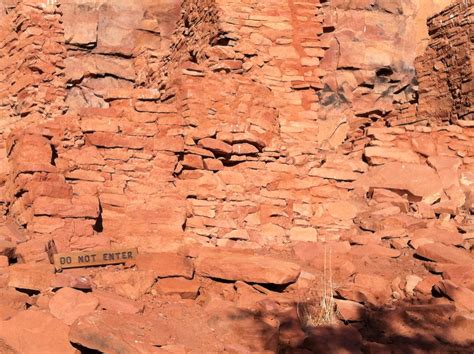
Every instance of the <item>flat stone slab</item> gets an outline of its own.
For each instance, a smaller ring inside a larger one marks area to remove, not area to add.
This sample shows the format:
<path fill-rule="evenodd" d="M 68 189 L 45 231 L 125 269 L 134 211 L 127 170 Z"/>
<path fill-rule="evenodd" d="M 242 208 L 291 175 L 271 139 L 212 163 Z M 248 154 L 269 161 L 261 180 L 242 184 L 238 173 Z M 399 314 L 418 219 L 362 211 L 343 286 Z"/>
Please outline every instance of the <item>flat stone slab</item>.
<path fill-rule="evenodd" d="M 279 284 L 279 285 L 292 283 L 296 281 L 300 275 L 301 269 L 299 265 L 267 256 L 251 255 L 228 252 L 216 252 L 214 253 L 207 253 L 199 257 L 195 263 L 197 274 L 207 277 L 235 281 L 243 281 L 251 283 L 274 284 Z"/>

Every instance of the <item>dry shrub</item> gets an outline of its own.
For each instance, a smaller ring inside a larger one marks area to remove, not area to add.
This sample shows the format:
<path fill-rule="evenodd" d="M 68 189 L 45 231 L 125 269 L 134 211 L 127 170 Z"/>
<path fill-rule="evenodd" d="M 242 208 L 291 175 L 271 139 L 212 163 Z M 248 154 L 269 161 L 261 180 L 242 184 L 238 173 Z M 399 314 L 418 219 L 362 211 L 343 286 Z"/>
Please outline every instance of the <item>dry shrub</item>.
<path fill-rule="evenodd" d="M 330 248 L 329 253 L 325 247 L 324 258 L 324 269 L 319 286 L 323 288 L 313 288 L 307 295 L 305 301 L 302 301 L 297 304 L 297 311 L 300 321 L 305 328 L 312 328 L 320 326 L 332 325 L 336 323 L 337 319 L 337 312 L 334 297 L 334 287 L 332 273 L 331 249 Z"/>

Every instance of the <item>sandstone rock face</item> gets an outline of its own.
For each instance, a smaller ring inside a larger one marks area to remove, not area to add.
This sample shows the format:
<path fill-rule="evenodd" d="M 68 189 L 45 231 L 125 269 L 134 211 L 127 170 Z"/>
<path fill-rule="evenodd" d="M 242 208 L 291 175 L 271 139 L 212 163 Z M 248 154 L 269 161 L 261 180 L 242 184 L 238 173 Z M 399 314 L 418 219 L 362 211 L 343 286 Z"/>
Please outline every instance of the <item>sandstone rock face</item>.
<path fill-rule="evenodd" d="M 72 351 L 72 344 L 83 351 L 132 353 L 243 352 L 388 352 L 472 352 L 473 344 L 466 327 L 472 323 L 473 262 L 474 160 L 472 121 L 472 1 L 459 0 L 426 21 L 427 17 L 449 5 L 447 0 L 300 1 L 214 0 L 66 0 L 60 1 L 0 0 L 0 301 L 0 352 Z M 126 264 L 65 270 L 56 274 L 49 260 L 52 252 L 83 251 L 138 247 L 139 258 Z M 321 298 L 326 301 L 329 320 L 320 314 Z M 337 293 L 336 310 L 329 301 Z"/>
<path fill-rule="evenodd" d="M 430 37 L 429 28 L 426 24 L 426 20 L 440 12 L 453 3 L 454 2 L 446 0 L 440 1 L 426 0 L 422 0 L 417 2 L 413 2 L 411 5 L 413 11 L 411 12 L 414 19 L 413 24 L 414 29 L 415 33 L 415 38 L 417 46 L 416 51 L 416 56 L 419 56 L 423 54 L 428 44 Z"/>
<path fill-rule="evenodd" d="M 416 65 L 420 88 L 419 113 L 420 118 L 441 122 L 456 121 L 472 126 L 473 114 L 472 108 L 474 101 L 472 93 L 472 80 L 467 79 L 473 76 L 472 61 L 472 42 L 469 41 L 468 36 L 474 29 L 472 21 L 472 4 L 468 2 L 456 2 L 438 14 L 428 18 L 428 27 L 432 38 L 425 53 L 417 59 Z"/>
<path fill-rule="evenodd" d="M 103 98 L 108 89 L 125 90 L 132 88 L 134 80 L 139 80 L 140 66 L 138 57 L 155 53 L 164 56 L 169 52 L 171 36 L 180 12 L 180 2 L 175 0 L 164 0 L 157 2 L 146 0 L 133 2 L 104 0 L 102 1 L 67 1 L 62 3 L 60 7 L 62 14 L 65 45 L 68 52 L 68 57 L 65 63 L 65 76 L 69 84 L 68 94 L 66 100 L 70 108 L 91 107 L 108 107 L 109 103 Z"/>
<path fill-rule="evenodd" d="M 394 92 L 403 95 L 396 87 L 411 87 L 401 73 L 413 64 L 411 57 L 394 49 L 414 40 L 398 30 L 418 16 L 416 6 L 391 2 L 378 3 L 374 11 L 364 4 L 309 3 L 301 8 L 273 3 L 249 5 L 254 15 L 248 22 L 236 23 L 230 18 L 245 18 L 239 4 L 210 1 L 205 3 L 166 1 L 156 5 L 151 2 L 83 2 L 68 1 L 45 12 L 39 7 L 11 6 L 3 22 L 12 29 L 16 13 L 33 13 L 57 24 L 46 29 L 54 32 L 59 52 L 53 53 L 60 72 L 62 96 L 61 115 L 51 112 L 52 120 L 47 122 L 25 113 L 35 123 L 23 129 L 21 121 L 9 136 L 5 158 L 11 164 L 5 178 L 5 198 L 9 204 L 9 216 L 34 239 L 21 256 L 34 247 L 36 260 L 47 260 L 40 246 L 53 238 L 59 251 L 106 247 L 113 243 L 140 247 L 147 251 L 175 251 L 183 237 L 199 242 L 231 246 L 243 239 L 252 245 L 325 239 L 325 232 L 350 229 L 352 216 L 342 220 L 332 203 L 340 198 L 330 192 L 332 180 L 340 183 L 356 181 L 368 172 L 369 187 L 403 190 L 429 204 L 440 201 L 437 210 L 461 209 L 469 200 L 460 182 L 443 194 L 433 173 L 425 165 L 423 157 L 444 154 L 435 143 L 454 138 L 450 151 L 468 150 L 467 139 L 457 139 L 448 133 L 377 128 L 381 120 L 364 132 L 365 126 L 384 111 L 393 113 Z M 372 178 L 387 162 L 416 164 L 400 171 L 410 170 L 393 184 Z M 448 181 L 469 169 L 461 165 L 450 173 L 437 171 L 439 178 Z M 332 159 L 315 147 L 331 152 L 339 146 L 342 151 L 355 151 L 352 155 L 335 155 Z M 42 23 L 26 22 L 23 29 L 44 37 L 44 33 L 33 29 Z M 354 104 L 335 105 L 337 94 Z M 327 209 L 318 198 L 332 194 Z M 430 180 L 429 185 L 412 180 L 413 175 Z M 369 166 L 358 159 L 361 146 Z M 336 59 L 332 57 L 336 41 L 341 46 Z M 36 63 L 27 63 L 24 67 L 34 71 Z M 42 89 L 46 85 L 39 81 L 31 85 Z M 18 102 L 13 93 L 5 102 Z M 326 222 L 336 215 L 338 225 Z M 385 31 L 376 31 L 383 22 Z M 365 57 L 345 55 L 355 52 Z M 335 91 L 335 81 L 342 88 Z"/>
<path fill-rule="evenodd" d="M 324 88 L 319 94 L 321 103 L 326 109 L 326 118 L 337 125 L 338 115 L 349 116 L 352 130 L 368 118 L 389 120 L 392 125 L 416 121 L 416 107 L 412 104 L 416 102 L 415 69 L 414 62 L 416 56 L 422 54 L 428 37 L 425 24 L 426 18 L 449 4 L 449 0 L 437 2 L 429 1 L 329 1 L 321 11 L 324 16 L 322 40 L 327 48 L 320 67 L 329 73 L 323 77 Z"/>

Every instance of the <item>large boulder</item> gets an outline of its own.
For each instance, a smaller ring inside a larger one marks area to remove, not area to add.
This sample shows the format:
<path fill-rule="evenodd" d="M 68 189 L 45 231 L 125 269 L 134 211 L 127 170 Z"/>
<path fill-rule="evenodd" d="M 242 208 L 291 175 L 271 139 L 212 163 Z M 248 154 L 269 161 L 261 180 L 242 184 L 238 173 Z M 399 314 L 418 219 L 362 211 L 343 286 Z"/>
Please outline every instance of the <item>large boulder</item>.
<path fill-rule="evenodd" d="M 77 352 L 71 345 L 69 341 L 69 327 L 65 324 L 48 313 L 34 310 L 27 310 L 19 313 L 11 319 L 7 321 L 0 321 L 0 341 L 5 343 L 16 352 L 24 354 L 51 353 L 72 354 Z"/>
<path fill-rule="evenodd" d="M 266 256 L 252 255 L 228 252 L 218 252 L 208 253 L 200 256 L 195 263 L 197 274 L 208 277 L 233 281 L 243 281 L 252 283 L 273 284 L 287 284 L 295 282 L 299 277 L 301 270 L 300 266 L 296 264 Z"/>
<path fill-rule="evenodd" d="M 64 288 L 59 290 L 51 300 L 50 299 L 49 306 L 50 312 L 57 318 L 61 320 L 68 325 L 73 324 L 76 319 L 92 312 L 99 306 L 99 300 L 94 295 L 70 288 Z"/>
<path fill-rule="evenodd" d="M 100 289 L 107 289 L 112 290 L 117 294 L 135 301 L 150 291 L 155 282 L 155 276 L 152 270 L 144 271 L 131 271 L 113 272 L 102 272 L 96 275 L 94 279 L 94 284 Z"/>
<path fill-rule="evenodd" d="M 54 267 L 49 264 L 17 264 L 9 267 L 9 275 L 8 286 L 20 289 L 36 291 L 44 291 L 51 287 L 54 277 Z"/>
<path fill-rule="evenodd" d="M 417 248 L 416 253 L 418 256 L 435 262 L 446 263 L 451 263 L 463 265 L 474 265 L 474 258 L 470 256 L 470 254 L 464 250 L 453 246 L 448 246 L 441 243 L 427 243 Z"/>
<path fill-rule="evenodd" d="M 426 165 L 405 163 L 398 163 L 394 162 L 372 168 L 365 176 L 356 182 L 369 189 L 382 188 L 408 194 L 409 198 L 415 201 L 422 201 L 431 204 L 440 199 L 443 191 L 441 182 L 435 170 Z"/>
<path fill-rule="evenodd" d="M 29 298 L 26 294 L 19 292 L 12 288 L 4 288 L 0 290 L 0 320 L 5 320 L 9 319 L 18 312 L 26 309 Z"/>
<path fill-rule="evenodd" d="M 190 279 L 192 278 L 194 271 L 193 263 L 190 260 L 183 256 L 172 253 L 149 253 L 147 254 L 140 254 L 137 256 L 136 263 L 138 270 L 153 271 L 156 277 L 164 278 L 167 277 L 182 277 Z"/>
<path fill-rule="evenodd" d="M 121 314 L 109 311 L 100 311 L 81 318 L 72 325 L 69 336 L 70 341 L 89 349 L 100 351 L 106 353 L 120 353 L 124 354 L 141 353 L 152 353 L 156 352 L 156 348 L 171 343 L 173 334 L 165 320 L 154 317 L 153 319 L 139 315 L 121 313 Z"/>

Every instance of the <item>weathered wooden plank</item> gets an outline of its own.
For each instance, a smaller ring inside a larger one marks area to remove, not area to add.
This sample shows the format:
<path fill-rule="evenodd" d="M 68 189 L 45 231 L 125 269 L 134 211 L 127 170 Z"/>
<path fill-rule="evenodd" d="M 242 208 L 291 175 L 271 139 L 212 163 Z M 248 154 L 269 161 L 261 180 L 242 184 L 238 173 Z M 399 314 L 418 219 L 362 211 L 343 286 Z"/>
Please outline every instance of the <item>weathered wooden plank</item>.
<path fill-rule="evenodd" d="M 135 259 L 138 253 L 137 247 L 130 249 L 104 250 L 97 251 L 81 252 L 58 253 L 53 255 L 54 263 L 57 270 L 72 268 L 106 265 L 117 264 L 124 263 L 129 260 Z"/>

